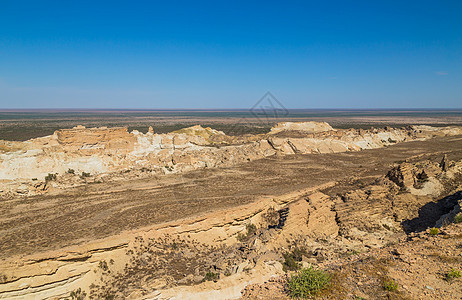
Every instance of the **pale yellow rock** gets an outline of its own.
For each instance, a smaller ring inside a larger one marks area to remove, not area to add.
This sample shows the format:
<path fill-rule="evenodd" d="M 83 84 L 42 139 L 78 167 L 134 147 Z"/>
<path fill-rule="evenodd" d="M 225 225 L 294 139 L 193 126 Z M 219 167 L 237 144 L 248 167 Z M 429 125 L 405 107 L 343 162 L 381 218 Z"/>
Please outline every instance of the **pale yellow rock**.
<path fill-rule="evenodd" d="M 310 133 L 314 133 L 333 130 L 333 129 L 328 123 L 324 122 L 283 122 L 279 123 L 275 126 L 271 128 L 270 134 L 275 134 L 284 131 L 298 131 Z"/>

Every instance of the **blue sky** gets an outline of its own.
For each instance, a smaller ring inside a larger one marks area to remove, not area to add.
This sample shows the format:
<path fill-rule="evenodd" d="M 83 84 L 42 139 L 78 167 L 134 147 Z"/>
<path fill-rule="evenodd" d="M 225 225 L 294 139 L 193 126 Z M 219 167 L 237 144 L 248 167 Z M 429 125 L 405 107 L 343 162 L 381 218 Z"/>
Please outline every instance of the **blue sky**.
<path fill-rule="evenodd" d="M 288 108 L 462 108 L 462 1 L 456 1 L 237 1 L 39 1 L 1 0 L 0 5 L 0 108 L 249 108 L 269 90 Z"/>

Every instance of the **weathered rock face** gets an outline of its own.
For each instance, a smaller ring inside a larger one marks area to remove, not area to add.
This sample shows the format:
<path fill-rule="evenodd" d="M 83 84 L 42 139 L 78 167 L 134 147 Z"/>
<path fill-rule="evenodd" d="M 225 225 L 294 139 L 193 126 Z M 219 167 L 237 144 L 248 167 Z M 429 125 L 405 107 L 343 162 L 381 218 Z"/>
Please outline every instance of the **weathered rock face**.
<path fill-rule="evenodd" d="M 405 163 L 407 162 L 402 163 L 388 172 L 387 177 L 396 184 L 398 185 L 401 190 L 409 191 L 413 194 L 425 195 L 430 194 L 436 194 L 442 190 L 443 186 L 434 178 L 446 171 L 451 163 L 443 159 L 446 165 L 442 167 L 441 164 L 427 161 L 427 162 L 415 164 Z"/>
<path fill-rule="evenodd" d="M 19 257 L 8 258 L 0 264 L 0 298 L 13 299 L 51 299 L 68 297 L 71 291 L 85 293 L 93 299 L 113 298 L 118 299 L 170 299 L 174 297 L 190 299 L 231 299 L 239 297 L 246 284 L 266 282 L 272 275 L 282 275 L 282 257 L 295 245 L 302 254 L 300 264 L 328 263 L 351 254 L 351 250 L 360 251 L 372 248 L 379 248 L 406 236 L 404 230 L 419 228 L 421 218 L 426 226 L 440 226 L 453 220 L 454 216 L 460 212 L 462 194 L 458 192 L 444 199 L 439 207 L 435 206 L 429 219 L 422 216 L 422 206 L 434 203 L 436 194 L 421 196 L 399 190 L 404 181 L 393 182 L 389 175 L 380 177 L 373 184 L 344 193 L 340 196 L 330 196 L 324 191 L 336 183 L 327 184 L 275 197 L 266 196 L 253 203 L 184 220 L 178 220 L 132 232 L 124 232 L 119 235 L 82 245 L 77 245 L 64 249 Z M 454 190 L 461 190 L 462 161 L 454 162 L 446 159 L 449 167 L 442 171 L 438 165 L 429 161 L 414 163 L 404 163 L 394 169 L 399 174 L 405 170 L 436 170 L 428 176 L 429 182 L 434 178 L 442 182 L 454 180 Z M 435 209 L 443 212 L 433 214 Z"/>
<path fill-rule="evenodd" d="M 451 166 L 444 172 L 437 163 L 430 161 L 422 161 L 417 163 L 409 163 L 405 162 L 390 170 L 387 175 L 381 178 L 371 185 L 345 193 L 334 205 L 341 234 L 371 247 L 380 247 L 396 238 L 394 235 L 424 230 L 429 227 L 440 226 L 445 222 L 452 221 L 454 217 L 460 210 L 459 204 L 462 195 L 459 191 L 462 183 L 460 177 L 462 169 L 462 162 L 448 162 Z M 440 220 L 440 216 L 447 213 L 446 217 Z M 445 197 L 448 193 L 451 196 Z"/>
<path fill-rule="evenodd" d="M 410 140 L 429 138 L 438 135 L 453 135 L 462 134 L 461 127 L 434 128 L 425 126 L 413 126 L 399 129 L 391 128 L 364 130 L 360 129 L 334 130 L 329 124 L 321 122 L 284 122 L 276 125 L 269 134 L 240 137 L 228 136 L 220 131 L 198 125 L 166 134 L 155 134 L 151 128 L 146 134 L 136 131 L 129 133 L 126 128 L 86 128 L 82 126 L 56 131 L 54 135 L 35 139 L 20 143 L 12 143 L 4 142 L 0 144 L 0 180 L 6 180 L 0 188 L 3 192 L 24 193 L 25 188 L 17 189 L 21 185 L 37 185 L 37 181 L 44 185 L 44 178 L 49 174 L 58 174 L 58 180 L 67 172 L 79 176 L 98 175 L 138 169 L 148 170 L 152 173 L 161 174 L 186 171 L 200 168 L 221 167 L 263 158 L 276 154 L 281 155 L 355 151 L 378 148 Z M 29 188 L 27 194 L 36 194 L 37 189 Z M 72 185 L 79 184 L 74 179 Z M 39 189 L 42 193 L 48 189 Z"/>
<path fill-rule="evenodd" d="M 127 128 L 123 127 L 119 127 L 109 128 L 105 127 L 97 128 L 86 128 L 83 126 L 78 126 L 71 129 L 62 129 L 55 132 L 55 135 L 58 142 L 67 151 L 75 151 L 79 150 L 83 153 L 92 153 L 89 150 L 101 149 L 109 152 L 112 151 L 119 151 L 123 153 L 127 153 L 133 150 L 135 139 L 133 135 L 128 132 Z"/>
<path fill-rule="evenodd" d="M 283 122 L 279 123 L 271 129 L 270 134 L 274 134 L 285 131 L 298 131 L 308 133 L 314 133 L 334 130 L 328 123 L 324 122 Z"/>

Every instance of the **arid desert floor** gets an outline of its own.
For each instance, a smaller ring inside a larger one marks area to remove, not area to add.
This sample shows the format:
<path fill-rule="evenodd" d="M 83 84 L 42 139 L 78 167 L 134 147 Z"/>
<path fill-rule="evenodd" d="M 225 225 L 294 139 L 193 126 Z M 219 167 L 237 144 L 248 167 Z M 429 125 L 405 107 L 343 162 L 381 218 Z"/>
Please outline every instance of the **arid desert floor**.
<path fill-rule="evenodd" d="M 335 129 L 324 123 L 289 123 L 279 123 L 269 133 L 235 137 L 200 126 L 167 134 L 126 132 L 122 130 L 77 128 L 58 132 L 51 136 L 22 142 L 4 142 L 1 155 L 3 174 L 0 204 L 0 299 L 179 299 L 290 299 L 286 281 L 300 268 L 312 266 L 331 274 L 331 284 L 317 296 L 322 299 L 458 299 L 462 293 L 460 279 L 445 276 L 451 270 L 462 270 L 461 248 L 462 224 L 457 222 L 462 198 L 462 131 L 458 126 L 444 127 L 417 126 L 400 129 Z M 22 168 L 32 159 L 36 162 L 30 169 L 38 178 L 25 178 Z M 91 163 L 100 168 L 87 172 L 85 167 Z M 396 289 L 383 288 L 390 281 L 397 285 Z M 438 228 L 436 234 L 430 232 L 430 228 Z"/>

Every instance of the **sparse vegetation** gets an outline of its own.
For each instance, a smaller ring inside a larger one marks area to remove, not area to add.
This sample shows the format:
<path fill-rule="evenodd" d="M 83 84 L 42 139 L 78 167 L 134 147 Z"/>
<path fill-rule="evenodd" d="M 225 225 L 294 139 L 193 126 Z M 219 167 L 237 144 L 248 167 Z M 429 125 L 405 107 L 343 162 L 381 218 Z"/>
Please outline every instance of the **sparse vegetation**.
<path fill-rule="evenodd" d="M 398 290 L 398 285 L 394 280 L 390 279 L 391 280 L 386 280 L 384 283 L 384 289 L 388 291 L 393 292 Z"/>
<path fill-rule="evenodd" d="M 462 213 L 457 214 L 454 218 L 454 223 L 455 223 L 457 224 L 462 223 Z"/>
<path fill-rule="evenodd" d="M 103 261 L 100 261 L 98 267 L 104 271 L 105 272 L 106 270 L 107 272 L 109 268 L 107 263 L 104 259 Z"/>
<path fill-rule="evenodd" d="M 57 179 L 57 173 L 50 173 L 46 176 L 45 177 L 45 181 L 53 181 Z"/>
<path fill-rule="evenodd" d="M 439 234 L 439 229 L 434 227 L 430 229 L 429 233 L 431 236 L 435 236 Z"/>
<path fill-rule="evenodd" d="M 388 142 L 391 143 L 397 143 L 397 141 L 390 138 L 388 138 Z"/>
<path fill-rule="evenodd" d="M 301 263 L 294 258 L 291 254 L 292 253 L 284 253 L 283 255 L 284 259 L 283 264 L 283 270 L 287 272 L 288 271 L 293 271 L 297 270 L 301 268 Z"/>
<path fill-rule="evenodd" d="M 297 274 L 290 277 L 287 284 L 289 295 L 293 298 L 306 298 L 318 295 L 322 291 L 329 287 L 331 279 L 331 276 L 327 273 L 321 270 L 316 269 L 311 267 L 301 269 Z"/>
<path fill-rule="evenodd" d="M 274 207 L 270 207 L 267 211 L 263 216 L 263 217 L 266 222 L 268 226 L 274 226 L 278 225 L 279 221 L 279 215 L 278 211 L 275 210 Z"/>
<path fill-rule="evenodd" d="M 75 170 L 70 168 L 66 171 L 68 174 L 75 174 Z"/>
<path fill-rule="evenodd" d="M 257 230 L 257 229 L 256 225 L 250 223 L 246 225 L 246 232 L 245 234 L 241 233 L 238 233 L 237 238 L 237 240 L 242 242 L 245 241 L 253 235 Z"/>
<path fill-rule="evenodd" d="M 92 176 L 91 175 L 91 174 L 86 172 L 82 172 L 81 177 L 83 178 Z"/>
<path fill-rule="evenodd" d="M 71 300 L 84 300 L 86 296 L 86 293 L 79 288 L 79 289 L 76 290 L 71 292 L 69 297 L 70 297 Z"/>
<path fill-rule="evenodd" d="M 218 274 L 211 272 L 207 272 L 204 277 L 203 281 L 214 281 L 218 279 Z"/>
<path fill-rule="evenodd" d="M 306 255 L 306 250 L 302 248 L 298 247 L 296 247 L 290 252 L 283 253 L 284 261 L 282 262 L 283 266 L 283 270 L 287 272 L 288 271 L 295 271 L 300 269 L 301 268 L 301 264 L 300 262 L 302 261 L 303 255 Z"/>
<path fill-rule="evenodd" d="M 459 270 L 457 270 L 453 268 L 453 269 L 450 270 L 446 275 L 446 280 L 451 281 L 449 280 L 453 280 L 453 279 L 462 277 L 461 271 Z"/>

